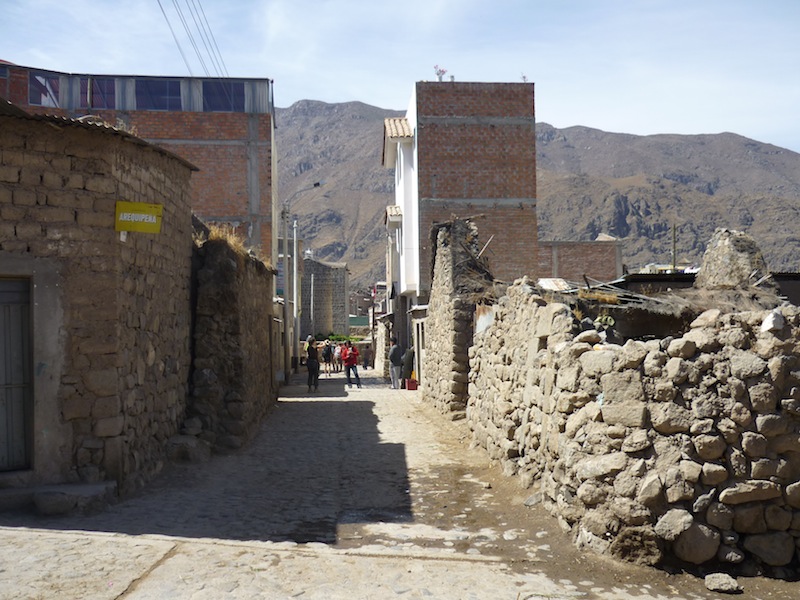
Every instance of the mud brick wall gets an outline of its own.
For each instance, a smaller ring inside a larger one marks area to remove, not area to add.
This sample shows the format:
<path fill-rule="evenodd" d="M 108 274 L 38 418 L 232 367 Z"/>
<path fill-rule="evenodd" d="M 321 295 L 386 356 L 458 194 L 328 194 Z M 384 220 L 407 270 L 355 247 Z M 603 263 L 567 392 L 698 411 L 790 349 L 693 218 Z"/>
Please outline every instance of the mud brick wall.
<path fill-rule="evenodd" d="M 165 439 L 176 432 L 184 413 L 189 370 L 191 234 L 190 187 L 191 164 L 131 136 L 103 127 L 47 118 L 0 117 L 0 276 L 28 278 L 32 289 L 34 389 L 32 440 L 32 471 L 8 475 L 11 486 L 115 479 L 125 492 L 150 479 L 162 466 Z M 115 203 L 120 200 L 163 205 L 161 234 L 128 233 L 124 241 L 114 229 Z"/>
<path fill-rule="evenodd" d="M 694 564 L 734 569 L 783 569 L 797 567 L 800 531 L 800 309 L 788 304 L 772 311 L 721 314 L 717 309 L 701 314 L 686 332 L 676 332 L 674 337 L 645 341 L 629 340 L 623 345 L 604 344 L 596 330 L 580 332 L 567 306 L 547 303 L 524 281 L 520 281 L 493 307 L 494 323 L 476 334 L 470 353 L 470 379 L 467 418 L 476 442 L 526 485 L 539 484 L 546 507 L 575 532 L 577 543 L 622 558 L 651 564 L 667 558 Z"/>
<path fill-rule="evenodd" d="M 218 450 L 227 450 L 241 447 L 249 441 L 269 408 L 276 401 L 277 392 L 272 361 L 273 313 L 273 272 L 260 260 L 232 249 L 226 240 L 215 239 L 205 242 L 196 248 L 197 281 L 194 350 L 193 389 L 186 416 L 199 424 L 197 435 Z"/>

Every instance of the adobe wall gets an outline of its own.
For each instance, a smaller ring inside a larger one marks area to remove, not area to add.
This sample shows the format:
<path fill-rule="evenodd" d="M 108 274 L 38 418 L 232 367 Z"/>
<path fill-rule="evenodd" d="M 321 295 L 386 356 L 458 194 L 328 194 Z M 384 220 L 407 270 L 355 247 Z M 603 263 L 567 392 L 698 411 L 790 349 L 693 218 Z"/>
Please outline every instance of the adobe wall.
<path fill-rule="evenodd" d="M 176 432 L 184 412 L 189 370 L 191 223 L 189 183 L 192 167 L 180 159 L 129 136 L 101 127 L 49 120 L 0 117 L 0 275 L 29 279 L 32 292 L 34 389 L 31 469 L 0 474 L 4 487 L 32 486 L 44 483 L 117 481 L 124 491 L 137 487 L 161 470 L 166 439 Z M 114 229 L 116 200 L 161 204 L 164 208 L 161 234 L 128 234 L 124 241 Z"/>
<path fill-rule="evenodd" d="M 242 447 L 249 441 L 269 408 L 277 399 L 277 387 L 274 375 L 271 338 L 279 327 L 273 320 L 273 272 L 257 259 L 233 250 L 225 240 L 213 239 L 196 247 L 197 282 L 194 336 L 194 364 L 192 393 L 189 402 L 184 432 L 196 435 L 219 451 Z"/>
<path fill-rule="evenodd" d="M 524 279 L 519 281 L 492 307 L 493 323 L 475 334 L 470 354 L 470 376 L 467 420 L 477 443 L 527 486 L 537 482 L 546 507 L 574 532 L 579 544 L 626 559 L 653 564 L 663 559 L 693 564 L 772 568 L 797 566 L 800 535 L 800 360 L 800 308 L 786 304 L 777 310 L 723 314 L 716 310 L 701 314 L 683 335 L 646 341 L 629 340 L 622 346 L 602 343 L 596 330 L 579 332 L 576 319 L 565 304 L 547 304 Z"/>

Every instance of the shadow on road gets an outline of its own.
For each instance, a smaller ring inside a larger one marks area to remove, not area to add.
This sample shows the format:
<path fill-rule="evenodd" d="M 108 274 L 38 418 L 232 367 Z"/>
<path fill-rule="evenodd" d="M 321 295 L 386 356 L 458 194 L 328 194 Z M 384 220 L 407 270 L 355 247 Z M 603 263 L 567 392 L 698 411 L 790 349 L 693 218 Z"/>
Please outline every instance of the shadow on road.
<path fill-rule="evenodd" d="M 381 521 L 400 522 L 412 520 L 405 450 L 402 444 L 381 443 L 370 387 L 384 384 L 365 378 L 363 388 L 350 395 L 341 377 L 321 381 L 319 393 L 308 395 L 305 386 L 291 385 L 281 390 L 284 395 L 267 416 L 252 444 L 232 454 L 213 457 L 207 464 L 169 464 L 159 477 L 136 495 L 96 515 L 47 518 L 31 514 L 0 514 L 1 525 L 206 538 L 336 543 L 338 524 Z"/>

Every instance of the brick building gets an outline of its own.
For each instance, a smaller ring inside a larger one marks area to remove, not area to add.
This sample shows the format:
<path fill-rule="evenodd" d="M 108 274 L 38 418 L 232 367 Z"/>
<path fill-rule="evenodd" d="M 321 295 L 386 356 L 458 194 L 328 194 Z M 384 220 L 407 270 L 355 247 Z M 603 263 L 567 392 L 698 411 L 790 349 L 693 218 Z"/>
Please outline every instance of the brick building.
<path fill-rule="evenodd" d="M 558 277 L 581 280 L 583 273 L 599 279 L 614 279 L 623 273 L 619 241 L 586 242 L 538 241 L 534 86 L 530 83 L 472 83 L 440 82 L 417 82 L 405 117 L 385 119 L 383 165 L 395 169 L 395 203 L 387 208 L 387 288 L 393 331 L 404 346 L 415 345 L 418 357 L 424 355 L 424 318 L 414 319 L 413 330 L 409 314 L 422 312 L 430 297 L 432 243 L 430 226 L 456 218 L 475 218 L 485 257 L 495 278 L 510 282 L 520 277 Z"/>
<path fill-rule="evenodd" d="M 269 79 L 166 77 L 72 74 L 14 65 L 0 61 L 0 96 L 30 113 L 55 115 L 90 120 L 92 115 L 173 152 L 200 168 L 192 179 L 193 212 L 206 222 L 230 225 L 250 246 L 257 247 L 275 263 L 277 248 L 271 229 L 276 209 L 275 194 L 274 109 L 272 83 Z"/>
<path fill-rule="evenodd" d="M 412 306 L 426 303 L 430 292 L 431 270 L 431 242 L 429 232 L 432 224 L 458 217 L 482 216 L 478 222 L 482 239 L 491 241 L 486 251 L 493 272 L 499 279 L 511 279 L 536 271 L 537 258 L 536 182 L 534 86 L 527 83 L 487 83 L 417 82 L 405 117 L 386 120 L 383 165 L 395 168 L 396 203 L 386 212 L 390 241 L 387 259 L 396 332 L 405 346 L 409 340 L 406 314 Z"/>
<path fill-rule="evenodd" d="M 546 277 L 559 278 L 574 282 L 583 282 L 583 275 L 587 275 L 596 280 L 605 281 L 615 280 L 623 274 L 622 253 L 621 243 L 617 239 L 610 238 L 591 241 L 540 241 L 538 248 L 538 264 L 537 277 Z"/>

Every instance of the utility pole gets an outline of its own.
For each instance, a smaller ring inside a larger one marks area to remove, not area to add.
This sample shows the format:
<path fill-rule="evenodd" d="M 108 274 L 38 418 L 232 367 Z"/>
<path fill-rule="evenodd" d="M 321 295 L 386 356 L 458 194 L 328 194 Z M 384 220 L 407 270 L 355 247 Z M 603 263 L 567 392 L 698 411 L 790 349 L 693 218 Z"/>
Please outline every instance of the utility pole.
<path fill-rule="evenodd" d="M 316 182 L 309 186 L 295 191 L 290 197 L 283 201 L 281 213 L 283 245 L 282 265 L 283 275 L 283 323 L 284 327 L 283 344 L 283 359 L 284 383 L 289 384 L 291 375 L 291 355 L 294 348 L 298 350 L 296 356 L 299 364 L 299 346 L 297 338 L 298 334 L 296 330 L 296 281 L 293 280 L 295 305 L 294 310 L 290 314 L 289 303 L 289 270 L 288 257 L 289 251 L 288 222 L 291 202 L 299 194 L 322 186 L 323 182 Z M 296 280 L 296 220 L 295 223 L 295 247 L 293 259 L 295 266 L 294 272 Z M 295 315 L 293 319 L 289 316 L 293 313 Z"/>

